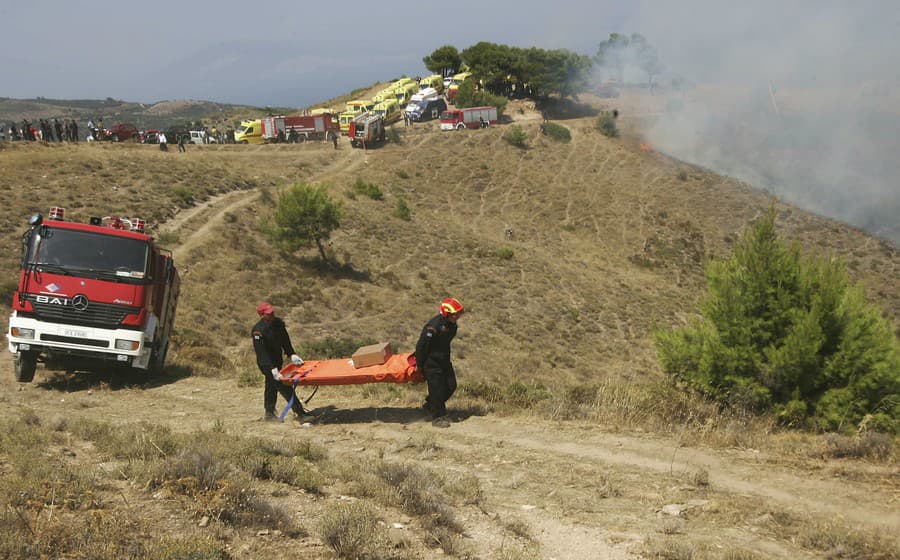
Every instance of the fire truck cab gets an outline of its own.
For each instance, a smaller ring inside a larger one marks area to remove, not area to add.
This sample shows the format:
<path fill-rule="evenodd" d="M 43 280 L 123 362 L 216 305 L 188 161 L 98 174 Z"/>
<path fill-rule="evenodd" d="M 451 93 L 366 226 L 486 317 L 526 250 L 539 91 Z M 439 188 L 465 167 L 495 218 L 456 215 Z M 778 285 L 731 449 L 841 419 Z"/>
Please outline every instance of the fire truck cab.
<path fill-rule="evenodd" d="M 15 355 L 15 376 L 17 381 L 30 382 L 34 376 L 37 363 L 51 358 L 71 356 L 113 361 L 136 369 L 161 372 L 165 364 L 180 288 L 180 280 L 170 251 L 158 247 L 153 238 L 144 232 L 144 219 L 122 217 L 92 217 L 88 224 L 64 221 L 64 208 L 53 207 L 46 221 L 38 212 L 29 221 L 30 228 L 22 235 L 22 254 L 18 285 L 14 295 L 7 336 L 9 351 Z"/>

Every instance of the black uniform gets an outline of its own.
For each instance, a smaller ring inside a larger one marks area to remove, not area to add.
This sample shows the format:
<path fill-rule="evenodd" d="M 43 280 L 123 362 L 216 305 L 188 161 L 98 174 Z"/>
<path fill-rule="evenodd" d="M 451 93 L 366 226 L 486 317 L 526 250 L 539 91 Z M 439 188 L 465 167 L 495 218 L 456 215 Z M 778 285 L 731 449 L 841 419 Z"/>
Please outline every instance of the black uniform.
<path fill-rule="evenodd" d="M 282 319 L 275 317 L 271 324 L 261 319 L 254 326 L 252 330 L 253 344 L 257 359 L 257 364 L 265 379 L 264 402 L 265 411 L 267 416 L 275 416 L 275 409 L 278 392 L 288 401 L 293 400 L 292 410 L 300 416 L 305 412 L 298 398 L 296 398 L 294 388 L 278 381 L 273 378 L 271 372 L 273 368 L 282 369 L 284 353 L 289 356 L 295 354 L 294 350 Z"/>
<path fill-rule="evenodd" d="M 451 342 L 457 332 L 457 324 L 439 314 L 426 323 L 417 342 L 415 354 L 417 364 L 424 372 L 428 387 L 428 394 L 426 398 L 425 407 L 436 419 L 446 415 L 446 408 L 445 404 L 456 390 L 457 382 L 454 369 L 451 360 Z"/>

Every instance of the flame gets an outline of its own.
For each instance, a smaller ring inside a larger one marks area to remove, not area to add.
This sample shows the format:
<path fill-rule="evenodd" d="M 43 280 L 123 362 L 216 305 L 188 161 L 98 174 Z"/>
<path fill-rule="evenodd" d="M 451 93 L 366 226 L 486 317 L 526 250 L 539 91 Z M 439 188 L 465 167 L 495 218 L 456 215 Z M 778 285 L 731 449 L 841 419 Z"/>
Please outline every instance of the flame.
<path fill-rule="evenodd" d="M 640 151 L 645 152 L 652 152 L 653 150 L 652 146 L 648 143 L 641 143 L 639 146 Z"/>

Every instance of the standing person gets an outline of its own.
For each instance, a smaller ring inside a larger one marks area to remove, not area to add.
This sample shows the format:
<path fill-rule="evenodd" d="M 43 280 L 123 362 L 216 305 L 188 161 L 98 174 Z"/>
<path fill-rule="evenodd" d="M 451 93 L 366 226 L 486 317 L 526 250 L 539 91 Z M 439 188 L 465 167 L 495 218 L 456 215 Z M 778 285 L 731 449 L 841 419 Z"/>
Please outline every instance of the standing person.
<path fill-rule="evenodd" d="M 70 128 L 72 135 L 73 141 L 77 143 L 78 141 L 78 127 L 77 123 L 75 119 L 72 119 L 71 124 L 71 128 Z"/>
<path fill-rule="evenodd" d="M 167 151 L 167 139 L 165 133 L 162 131 L 160 131 L 158 136 L 159 146 L 161 151 Z"/>
<path fill-rule="evenodd" d="M 332 138 L 334 149 L 336 150 L 338 149 L 339 135 L 337 132 L 332 131 Z"/>
<path fill-rule="evenodd" d="M 451 360 L 451 343 L 457 332 L 457 321 L 464 311 L 464 307 L 456 298 L 445 298 L 439 305 L 440 313 L 427 322 L 423 328 L 416 346 L 415 353 L 417 368 L 423 372 L 427 382 L 428 392 L 423 408 L 433 417 L 432 426 L 446 428 L 450 426 L 450 421 L 447 416 L 446 403 L 455 391 L 457 384 L 455 373 Z"/>
<path fill-rule="evenodd" d="M 275 410 L 278 392 L 289 402 L 298 420 L 307 415 L 293 386 L 282 384 L 280 370 L 283 365 L 283 356 L 287 354 L 295 365 L 303 365 L 303 360 L 294 352 L 284 321 L 276 316 L 274 307 L 268 302 L 261 302 L 256 309 L 260 319 L 252 328 L 252 338 L 258 366 L 265 379 L 264 399 L 265 421 L 273 421 L 278 419 Z"/>
<path fill-rule="evenodd" d="M 56 138 L 56 141 L 61 143 L 63 140 L 63 129 L 62 125 L 57 118 L 55 118 L 53 124 L 54 129 Z"/>
<path fill-rule="evenodd" d="M 185 143 L 185 136 L 186 135 L 182 134 L 178 136 L 178 151 L 181 152 L 186 152 Z"/>

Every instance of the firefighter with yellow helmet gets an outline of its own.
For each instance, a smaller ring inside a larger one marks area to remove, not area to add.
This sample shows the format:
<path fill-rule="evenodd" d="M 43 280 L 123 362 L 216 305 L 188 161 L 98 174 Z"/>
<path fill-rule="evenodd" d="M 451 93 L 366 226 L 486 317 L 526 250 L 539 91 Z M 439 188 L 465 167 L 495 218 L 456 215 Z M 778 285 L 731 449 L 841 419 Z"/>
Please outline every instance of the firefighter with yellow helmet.
<path fill-rule="evenodd" d="M 457 321 L 464 311 L 464 307 L 457 299 L 449 297 L 442 300 L 439 307 L 440 313 L 427 322 L 423 328 L 416 346 L 415 355 L 417 368 L 421 370 L 427 380 L 428 394 L 423 408 L 432 416 L 432 424 L 436 427 L 445 428 L 450 426 L 450 421 L 447 416 L 446 403 L 455 391 L 457 384 L 455 373 L 451 360 L 451 343 L 457 332 Z"/>

